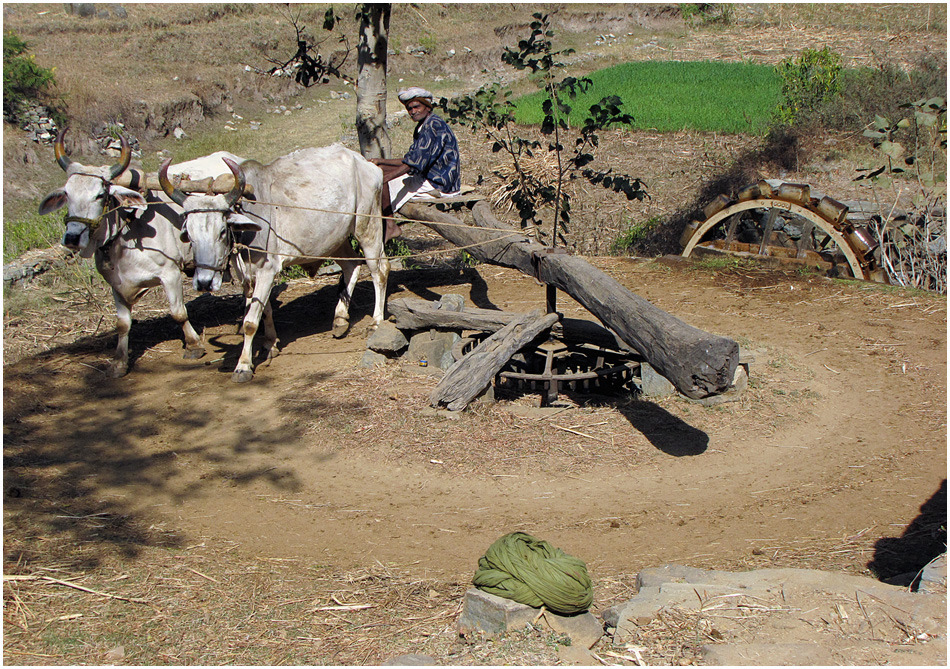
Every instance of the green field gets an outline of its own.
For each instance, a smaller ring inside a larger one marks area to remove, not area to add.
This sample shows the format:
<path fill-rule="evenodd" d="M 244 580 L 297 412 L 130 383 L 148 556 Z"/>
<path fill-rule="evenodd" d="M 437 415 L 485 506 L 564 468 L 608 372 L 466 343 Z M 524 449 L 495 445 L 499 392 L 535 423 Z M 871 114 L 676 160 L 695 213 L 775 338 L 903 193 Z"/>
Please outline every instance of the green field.
<path fill-rule="evenodd" d="M 686 129 L 715 132 L 760 134 L 768 128 L 781 94 L 781 80 L 772 66 L 721 62 L 650 62 L 630 62 L 589 74 L 593 86 L 570 103 L 574 110 L 569 120 L 572 127 L 580 127 L 590 106 L 606 96 L 617 95 L 624 102 L 622 110 L 635 118 L 634 128 L 670 132 Z M 541 122 L 541 92 L 518 98 L 516 102 L 516 118 L 519 123 L 536 124 Z"/>

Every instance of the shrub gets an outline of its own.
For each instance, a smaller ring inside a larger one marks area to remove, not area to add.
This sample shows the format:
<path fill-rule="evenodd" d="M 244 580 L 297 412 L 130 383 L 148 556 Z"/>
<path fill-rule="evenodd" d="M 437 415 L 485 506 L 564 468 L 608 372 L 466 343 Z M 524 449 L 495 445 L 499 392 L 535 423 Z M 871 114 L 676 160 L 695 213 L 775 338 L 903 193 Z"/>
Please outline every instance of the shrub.
<path fill-rule="evenodd" d="M 828 129 L 853 132 L 865 128 L 868 119 L 878 116 L 889 118 L 900 118 L 904 112 L 901 106 L 901 101 L 946 97 L 947 66 L 945 61 L 929 57 L 919 61 L 914 68 L 908 71 L 890 62 L 883 62 L 874 67 L 846 69 L 841 72 L 839 94 L 823 103 L 818 113 L 820 123 Z"/>
<path fill-rule="evenodd" d="M 787 58 L 778 65 L 778 72 L 782 80 L 782 101 L 779 105 L 778 112 L 781 121 L 788 124 L 802 121 L 819 110 L 822 104 L 839 93 L 840 89 L 841 57 L 826 47 L 821 50 L 805 49 L 798 59 Z"/>
<path fill-rule="evenodd" d="M 571 196 L 565 188 L 566 183 L 579 177 L 594 185 L 625 195 L 629 200 L 646 198 L 646 191 L 641 181 L 628 175 L 596 168 L 594 152 L 599 145 L 598 131 L 617 126 L 629 126 L 635 119 L 621 110 L 622 101 L 615 95 L 606 96 L 588 107 L 586 117 L 574 135 L 572 148 L 568 143 L 571 138 L 569 119 L 576 97 L 592 87 L 590 78 L 557 77 L 558 71 L 566 67 L 558 58 L 574 52 L 571 48 L 555 52 L 552 41 L 553 33 L 547 14 L 534 13 L 530 37 L 519 41 L 517 50 L 506 46 L 501 57 L 504 63 L 519 70 L 529 70 L 541 91 L 540 139 L 520 136 L 514 126 L 515 108 L 510 100 L 511 90 L 499 83 L 483 86 L 474 94 L 440 102 L 450 122 L 467 126 L 485 135 L 492 143 L 492 153 L 506 153 L 513 170 L 505 180 L 503 195 L 516 206 L 523 225 L 540 223 L 540 207 L 553 207 L 553 223 L 549 240 L 553 247 L 570 228 Z M 529 168 L 544 154 L 551 169 L 546 174 Z"/>
<path fill-rule="evenodd" d="M 650 233 L 661 225 L 662 221 L 659 217 L 654 217 L 644 222 L 633 223 L 612 242 L 611 249 L 612 252 L 618 254 L 628 253 L 640 243 L 646 240 Z"/>
<path fill-rule="evenodd" d="M 3 111 L 4 119 L 10 122 L 16 122 L 26 103 L 36 100 L 46 95 L 55 82 L 53 70 L 41 67 L 35 63 L 34 56 L 27 54 L 30 46 L 12 31 L 3 35 Z"/>
<path fill-rule="evenodd" d="M 704 26 L 714 24 L 730 25 L 734 22 L 735 6 L 731 3 L 684 3 L 679 5 L 680 11 L 685 23 L 690 27 Z"/>

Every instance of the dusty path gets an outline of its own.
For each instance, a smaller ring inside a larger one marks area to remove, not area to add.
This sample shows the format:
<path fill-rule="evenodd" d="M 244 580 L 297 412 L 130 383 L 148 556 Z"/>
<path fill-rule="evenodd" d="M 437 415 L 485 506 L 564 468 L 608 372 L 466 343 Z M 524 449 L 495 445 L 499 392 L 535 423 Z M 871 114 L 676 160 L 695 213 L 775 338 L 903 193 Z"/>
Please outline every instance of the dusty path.
<path fill-rule="evenodd" d="M 210 539 L 250 556 L 300 557 L 343 570 L 378 561 L 414 564 L 432 574 L 465 579 L 486 547 L 501 534 L 521 528 L 585 559 L 594 574 L 627 573 L 666 562 L 723 567 L 781 565 L 864 571 L 881 537 L 898 537 L 943 484 L 946 472 L 946 303 L 939 298 L 867 285 L 740 269 L 716 273 L 657 262 L 594 259 L 596 264 L 642 296 L 693 325 L 734 338 L 754 356 L 751 386 L 740 402 L 707 408 L 672 397 L 653 402 L 614 400 L 587 404 L 570 401 L 546 413 L 531 412 L 531 395 L 447 417 L 428 411 L 426 397 L 437 378 L 395 364 L 385 369 L 359 370 L 372 294 L 361 287 L 353 332 L 341 342 L 329 337 L 330 281 L 298 282 L 281 294 L 277 317 L 284 351 L 242 386 L 228 380 L 238 351 L 236 298 L 203 298 L 192 305 L 211 351 L 203 362 L 182 361 L 176 329 L 165 322 L 138 324 L 139 357 L 130 376 L 111 381 L 97 371 L 112 345 L 20 361 L 4 369 L 5 483 L 7 516 L 89 541 L 94 534 L 103 552 L 161 543 L 191 544 Z M 459 292 L 475 305 L 523 311 L 542 299 L 541 288 L 515 272 L 484 266 L 476 272 L 397 272 L 393 295 Z M 50 518 L 66 507 L 73 517 L 105 512 L 123 518 L 121 529 L 107 535 Z M 584 316 L 581 308 L 564 298 L 566 316 Z"/>

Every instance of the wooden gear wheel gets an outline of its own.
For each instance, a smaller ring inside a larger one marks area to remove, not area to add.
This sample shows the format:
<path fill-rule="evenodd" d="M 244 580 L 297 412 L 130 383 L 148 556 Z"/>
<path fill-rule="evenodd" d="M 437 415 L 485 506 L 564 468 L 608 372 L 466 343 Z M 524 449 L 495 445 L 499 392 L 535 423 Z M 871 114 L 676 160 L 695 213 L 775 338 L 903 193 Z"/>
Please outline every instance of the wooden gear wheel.
<path fill-rule="evenodd" d="M 876 243 L 866 229 L 858 227 L 848 220 L 849 206 L 828 197 L 812 192 L 808 185 L 763 180 L 740 191 L 735 199 L 720 195 L 703 209 L 705 221 L 693 221 L 684 231 L 680 241 L 683 248 L 682 256 L 688 257 L 699 249 L 709 253 L 722 253 L 743 257 L 776 259 L 782 263 L 816 267 L 831 275 L 847 275 L 866 280 L 884 281 L 884 273 L 877 269 L 874 253 Z"/>

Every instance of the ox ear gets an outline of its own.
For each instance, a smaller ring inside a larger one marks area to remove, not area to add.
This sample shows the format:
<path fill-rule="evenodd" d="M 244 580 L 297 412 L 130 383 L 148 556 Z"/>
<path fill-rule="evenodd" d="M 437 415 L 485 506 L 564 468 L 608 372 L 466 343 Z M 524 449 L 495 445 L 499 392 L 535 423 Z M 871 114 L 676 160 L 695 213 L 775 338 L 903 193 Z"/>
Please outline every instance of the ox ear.
<path fill-rule="evenodd" d="M 110 193 L 117 201 L 120 207 L 127 208 L 141 209 L 143 210 L 147 209 L 147 202 L 143 195 L 137 191 L 124 187 L 113 184 L 110 187 Z"/>
<path fill-rule="evenodd" d="M 67 199 L 67 195 L 65 189 L 58 189 L 48 194 L 40 204 L 38 212 L 40 215 L 44 215 L 53 212 L 66 205 Z"/>
<path fill-rule="evenodd" d="M 228 224 L 233 230 L 240 231 L 248 231 L 257 232 L 262 229 L 261 225 L 240 214 L 232 213 L 228 217 Z"/>

